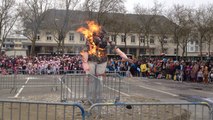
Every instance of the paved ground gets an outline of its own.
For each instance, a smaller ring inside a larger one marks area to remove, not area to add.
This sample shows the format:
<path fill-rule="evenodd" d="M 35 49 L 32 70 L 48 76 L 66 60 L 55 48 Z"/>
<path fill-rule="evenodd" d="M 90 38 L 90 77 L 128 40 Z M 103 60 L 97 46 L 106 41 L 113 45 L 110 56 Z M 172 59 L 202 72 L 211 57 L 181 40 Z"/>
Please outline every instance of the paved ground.
<path fill-rule="evenodd" d="M 26 75 L 18 75 L 20 76 L 16 76 L 16 82 L 15 82 L 9 78 L 11 78 L 10 76 L 4 76 L 4 78 L 0 80 L 1 85 L 0 86 L 0 99 L 17 99 L 35 95 L 35 96 L 37 95 L 48 94 L 56 91 L 59 95 L 60 94 L 58 90 L 57 92 L 55 89 L 60 87 L 60 82 L 58 79 L 59 76 L 54 76 L 48 75 L 50 76 L 44 75 L 45 76 L 37 75 L 30 76 Z M 8 80 L 5 79 L 7 79 L 8 77 Z"/>
<path fill-rule="evenodd" d="M 153 79 L 140 78 L 136 77 L 138 78 L 125 78 L 122 80 L 121 89 L 121 95 L 124 96 L 142 96 L 144 97 L 156 99 L 162 101 L 174 102 L 175 101 L 179 102 L 182 101 L 193 101 L 199 99 L 205 99 L 212 100 L 213 102 L 213 84 L 210 84 L 206 85 L 201 83 L 181 82 L 171 80 Z M 34 76 L 19 76 L 18 80 L 18 87 L 12 91 L 10 90 L 12 89 L 0 89 L 0 95 L 1 93 L 0 99 L 15 98 L 26 97 L 30 95 L 48 94 L 49 93 L 55 92 L 59 94 L 60 94 L 60 80 L 60 76 L 41 76 L 38 75 Z M 84 83 L 78 83 L 74 82 L 72 83 L 68 83 L 72 85 L 77 84 L 82 87 Z M 11 87 L 8 85 L 13 83 L 12 82 L 8 82 L 6 87 Z M 80 87 L 76 87 L 73 91 L 77 89 L 78 92 Z M 56 86 L 58 90 L 57 92 L 56 90 Z"/>
<path fill-rule="evenodd" d="M 213 84 L 203 85 L 205 84 L 199 83 L 181 82 L 170 80 L 155 79 L 137 78 L 123 78 L 121 85 L 121 101 L 126 101 L 125 98 L 128 97 L 128 100 L 135 99 L 131 101 L 140 102 L 142 98 L 146 98 L 150 99 L 159 100 L 163 102 L 177 102 L 196 101 L 207 100 L 211 102 L 213 101 Z M 51 75 L 45 76 L 38 75 L 30 76 L 21 75 L 17 77 L 15 85 L 13 80 L 12 82 L 11 76 L 4 76 L 4 78 L 0 79 L 0 99 L 12 99 L 37 100 L 60 101 L 61 87 L 61 79 L 58 79 L 62 76 L 55 76 Z M 81 98 L 86 96 L 82 96 L 88 91 L 84 88 L 86 82 L 81 82 L 80 77 L 76 77 L 74 81 L 68 83 L 63 87 L 66 89 L 66 93 L 72 93 L 71 98 L 73 95 Z M 106 83 L 104 83 L 104 90 L 111 90 L 106 93 L 109 94 L 116 95 L 118 86 L 118 80 L 113 79 Z M 198 117 L 202 116 L 202 109 L 197 109 Z M 8 89 L 14 87 L 14 85 L 18 86 L 14 89 Z M 41 96 L 38 100 L 36 96 Z M 194 108 L 190 108 L 190 110 L 194 111 Z M 205 114 L 209 114 L 205 110 Z M 51 98 L 52 100 L 47 99 Z M 1 84 L 4 83 L 5 85 Z"/>
<path fill-rule="evenodd" d="M 131 78 L 125 79 L 125 83 L 129 84 L 129 93 L 127 94 L 131 95 L 135 94 L 140 95 L 151 98 L 157 99 L 161 101 L 168 101 L 172 102 L 177 101 L 177 102 L 184 101 L 195 101 L 195 99 L 208 99 L 213 101 L 213 84 L 209 84 L 207 85 L 200 83 L 182 82 L 170 80 L 155 79 L 137 78 Z"/>

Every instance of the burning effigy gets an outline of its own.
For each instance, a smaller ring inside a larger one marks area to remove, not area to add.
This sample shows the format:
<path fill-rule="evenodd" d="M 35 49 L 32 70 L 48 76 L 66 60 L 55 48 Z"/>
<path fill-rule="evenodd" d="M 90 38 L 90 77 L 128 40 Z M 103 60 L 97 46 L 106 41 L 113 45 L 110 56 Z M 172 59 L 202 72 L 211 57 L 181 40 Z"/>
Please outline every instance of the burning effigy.
<path fill-rule="evenodd" d="M 109 44 L 114 51 L 119 55 L 120 55 L 122 59 L 127 60 L 125 61 L 134 62 L 130 59 L 118 48 L 117 47 L 113 41 L 110 41 L 106 34 L 106 32 L 103 28 L 103 27 L 99 25 L 94 21 L 87 21 L 87 27 L 81 27 L 76 31 L 82 33 L 86 39 L 87 49 L 82 51 L 81 54 L 83 58 L 82 60 L 83 62 L 83 67 L 85 71 L 90 71 L 90 74 L 95 74 L 95 75 L 99 74 L 103 74 L 105 71 L 105 70 L 107 63 L 107 44 Z M 88 65 L 88 61 L 92 61 L 94 63 L 95 62 L 95 69 L 94 66 L 94 65 L 89 65 Z M 96 70 L 94 72 L 93 68 L 94 69 Z M 98 66 L 101 65 L 103 66 Z"/>
<path fill-rule="evenodd" d="M 104 48 L 99 47 L 95 42 L 94 40 L 95 36 L 98 36 L 99 35 L 101 30 L 101 26 L 100 26 L 96 23 L 93 21 L 87 21 L 88 28 L 82 27 L 81 27 L 76 31 L 82 33 L 85 37 L 88 43 L 89 42 L 88 46 L 89 44 L 89 47 L 88 54 L 90 55 L 94 55 L 100 57 L 101 55 L 102 54 L 98 51 L 100 50 L 100 51 L 104 49 Z M 101 42 L 100 38 L 99 39 Z"/>

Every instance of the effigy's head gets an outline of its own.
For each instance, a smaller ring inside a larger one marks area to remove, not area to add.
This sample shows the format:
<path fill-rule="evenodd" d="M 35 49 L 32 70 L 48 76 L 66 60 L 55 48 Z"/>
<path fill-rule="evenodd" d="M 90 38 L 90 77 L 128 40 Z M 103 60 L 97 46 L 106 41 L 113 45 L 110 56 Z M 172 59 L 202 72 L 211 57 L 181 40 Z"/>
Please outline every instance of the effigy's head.
<path fill-rule="evenodd" d="M 104 39 L 104 37 L 107 33 L 105 29 L 104 30 L 102 26 L 100 30 L 101 31 L 95 32 L 93 32 L 93 37 L 98 37 L 102 39 L 103 37 Z"/>
<path fill-rule="evenodd" d="M 88 54 L 98 56 L 98 57 L 102 56 L 101 53 L 97 53 L 100 51 L 104 50 L 106 45 L 107 45 L 105 37 L 106 33 L 106 32 L 103 28 L 103 27 L 98 24 L 94 21 L 87 21 L 86 24 L 87 22 L 87 27 L 81 27 L 77 29 L 77 33 L 78 32 L 82 33 L 88 42 L 89 44 L 89 49 Z"/>

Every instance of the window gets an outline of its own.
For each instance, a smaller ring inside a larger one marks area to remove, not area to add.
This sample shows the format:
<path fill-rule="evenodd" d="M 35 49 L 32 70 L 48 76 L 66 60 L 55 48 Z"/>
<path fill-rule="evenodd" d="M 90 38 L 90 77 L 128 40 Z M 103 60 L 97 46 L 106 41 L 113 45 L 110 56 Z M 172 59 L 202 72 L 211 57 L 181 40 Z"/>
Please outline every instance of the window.
<path fill-rule="evenodd" d="M 111 41 L 115 42 L 116 40 L 116 35 L 111 35 Z"/>
<path fill-rule="evenodd" d="M 190 47 L 190 51 L 194 51 L 194 47 Z"/>
<path fill-rule="evenodd" d="M 197 46 L 199 44 L 197 40 L 196 39 L 195 43 Z"/>
<path fill-rule="evenodd" d="M 51 32 L 46 32 L 47 40 L 52 40 L 52 37 Z"/>
<path fill-rule="evenodd" d="M 37 35 L 37 39 L 39 42 L 40 38 L 40 35 Z"/>
<path fill-rule="evenodd" d="M 136 51 L 138 51 L 134 48 L 130 48 L 129 50 L 129 54 L 136 55 Z"/>
<path fill-rule="evenodd" d="M 69 39 L 70 41 L 74 41 L 74 33 L 70 33 L 69 35 Z"/>
<path fill-rule="evenodd" d="M 167 35 L 166 37 L 165 35 L 163 39 L 165 44 L 166 42 L 167 44 L 168 39 Z"/>
<path fill-rule="evenodd" d="M 155 49 L 153 48 L 148 49 L 150 50 L 150 54 L 154 54 Z"/>
<path fill-rule="evenodd" d="M 23 45 L 22 48 L 27 48 L 27 46 Z"/>
<path fill-rule="evenodd" d="M 140 36 L 139 38 L 141 43 L 145 43 L 145 36 Z"/>
<path fill-rule="evenodd" d="M 80 35 L 80 40 L 81 42 L 86 40 L 85 39 L 85 38 L 83 34 Z"/>
<path fill-rule="evenodd" d="M 154 44 L 154 36 L 150 36 L 150 44 Z"/>
<path fill-rule="evenodd" d="M 195 52 L 198 52 L 199 48 L 198 46 L 195 46 Z"/>
<path fill-rule="evenodd" d="M 146 54 L 146 49 L 145 48 L 141 48 L 140 51 L 140 56 L 142 54 Z"/>
<path fill-rule="evenodd" d="M 190 44 L 193 45 L 193 41 L 190 41 Z"/>
<path fill-rule="evenodd" d="M 168 54 L 168 48 L 164 48 L 164 53 L 167 54 Z"/>
<path fill-rule="evenodd" d="M 135 36 L 131 36 L 131 43 L 135 43 Z"/>
<path fill-rule="evenodd" d="M 124 43 L 125 41 L 125 35 L 121 35 L 121 42 Z"/>
<path fill-rule="evenodd" d="M 52 40 L 52 37 L 51 36 L 47 36 L 47 40 Z"/>
<path fill-rule="evenodd" d="M 175 47 L 174 52 L 174 54 L 177 54 L 177 49 Z"/>

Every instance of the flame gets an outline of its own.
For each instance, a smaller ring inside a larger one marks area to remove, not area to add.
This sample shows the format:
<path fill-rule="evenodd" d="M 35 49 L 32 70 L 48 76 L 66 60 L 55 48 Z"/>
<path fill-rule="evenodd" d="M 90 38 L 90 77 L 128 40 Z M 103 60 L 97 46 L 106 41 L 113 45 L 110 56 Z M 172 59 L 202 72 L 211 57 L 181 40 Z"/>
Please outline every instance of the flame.
<path fill-rule="evenodd" d="M 99 34 L 100 30 L 101 30 L 101 26 L 100 26 L 96 23 L 93 21 L 87 21 L 88 28 L 82 27 L 78 28 L 77 31 L 78 32 L 82 33 L 86 39 L 87 40 L 89 41 L 89 45 L 90 49 L 89 48 L 88 54 L 93 55 L 100 57 L 101 55 L 102 54 L 98 51 L 96 50 L 104 50 L 100 48 L 99 48 L 95 45 L 93 35 L 94 33 Z"/>

